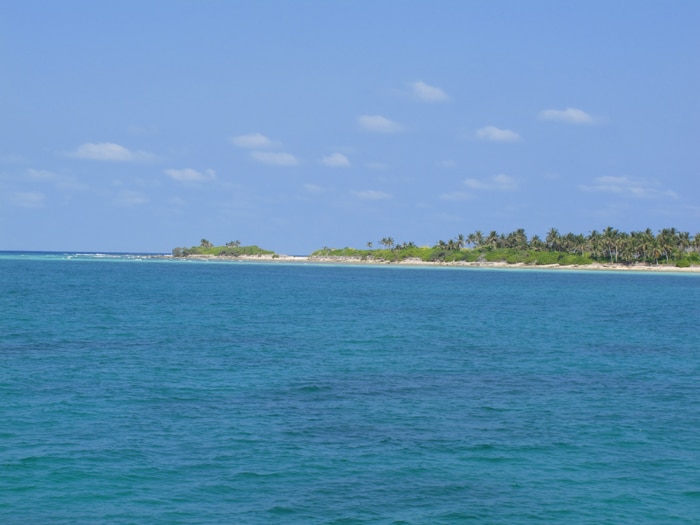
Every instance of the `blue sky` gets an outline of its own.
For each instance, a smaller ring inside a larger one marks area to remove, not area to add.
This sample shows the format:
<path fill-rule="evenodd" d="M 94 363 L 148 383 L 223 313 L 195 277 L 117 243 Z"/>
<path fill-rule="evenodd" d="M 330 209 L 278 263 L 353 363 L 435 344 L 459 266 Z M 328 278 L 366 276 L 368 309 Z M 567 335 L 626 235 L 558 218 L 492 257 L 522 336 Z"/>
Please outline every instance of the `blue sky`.
<path fill-rule="evenodd" d="M 305 254 L 322 247 L 360 247 L 386 236 L 423 245 L 478 230 L 508 232 L 523 227 L 529 235 L 544 235 L 550 227 L 582 234 L 611 225 L 625 231 L 674 227 L 694 234 L 700 231 L 700 2 L 694 1 L 360 1 L 122 1 L 118 2 L 3 0 L 0 27 L 0 250 L 170 251 L 172 247 L 195 245 L 204 237 L 219 245 L 233 239 L 289 254 Z"/>

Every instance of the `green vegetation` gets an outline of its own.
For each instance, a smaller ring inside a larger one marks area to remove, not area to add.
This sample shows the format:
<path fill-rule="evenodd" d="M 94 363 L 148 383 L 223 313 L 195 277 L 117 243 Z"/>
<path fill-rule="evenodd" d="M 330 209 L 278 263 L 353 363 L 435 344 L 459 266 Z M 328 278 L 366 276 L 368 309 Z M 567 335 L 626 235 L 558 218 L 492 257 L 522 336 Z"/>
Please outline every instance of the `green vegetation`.
<path fill-rule="evenodd" d="M 521 263 L 531 265 L 585 265 L 597 263 L 674 265 L 679 268 L 700 265 L 700 232 L 692 238 L 689 233 L 670 228 L 664 229 L 655 234 L 649 229 L 627 233 L 608 226 L 601 232 L 594 230 L 588 235 L 570 233 L 562 234 L 555 228 L 550 229 L 544 240 L 536 235 L 529 239 L 522 228 L 504 235 L 492 230 L 485 236 L 480 230 L 466 236 L 461 234 L 447 241 L 440 240 L 432 247 L 419 247 L 412 243 L 396 243 L 392 237 L 384 237 L 378 241 L 383 249 L 372 249 L 373 243 L 369 241 L 365 250 L 350 248 L 337 249 L 325 248 L 315 251 L 311 256 L 350 257 L 368 260 L 399 262 L 410 258 L 423 261 L 446 262 L 505 262 L 511 264 Z"/>
<path fill-rule="evenodd" d="M 510 264 L 543 265 L 586 265 L 598 263 L 666 265 L 682 268 L 700 265 L 700 232 L 694 235 L 671 228 L 662 229 L 656 235 L 649 229 L 627 233 L 608 226 L 601 232 L 594 230 L 588 235 L 570 233 L 562 234 L 555 228 L 549 230 L 544 239 L 536 235 L 528 238 L 524 230 L 519 229 L 507 234 L 491 231 L 486 235 L 480 231 L 465 235 L 461 234 L 447 241 L 440 240 L 433 246 L 418 246 L 412 242 L 397 243 L 393 237 L 385 237 L 376 242 L 382 247 L 375 249 L 372 241 L 366 243 L 366 249 L 344 248 L 339 249 L 325 247 L 312 253 L 311 257 L 351 258 L 371 262 L 400 262 L 408 259 L 426 262 L 503 262 Z M 231 241 L 222 246 L 214 246 L 209 240 L 202 238 L 199 245 L 188 248 L 173 248 L 172 253 L 175 258 L 196 255 L 227 256 L 231 257 L 268 255 L 274 258 L 280 257 L 275 252 L 263 249 L 255 245 L 241 246 L 240 240 Z"/>
<path fill-rule="evenodd" d="M 190 255 L 201 255 L 224 256 L 237 257 L 243 255 L 253 256 L 270 255 L 277 257 L 275 252 L 263 249 L 255 245 L 247 246 L 241 246 L 240 241 L 233 241 L 229 242 L 224 246 L 214 246 L 211 242 L 206 239 L 202 239 L 199 246 L 195 246 L 187 248 L 173 248 L 172 253 L 173 257 L 186 257 Z"/>

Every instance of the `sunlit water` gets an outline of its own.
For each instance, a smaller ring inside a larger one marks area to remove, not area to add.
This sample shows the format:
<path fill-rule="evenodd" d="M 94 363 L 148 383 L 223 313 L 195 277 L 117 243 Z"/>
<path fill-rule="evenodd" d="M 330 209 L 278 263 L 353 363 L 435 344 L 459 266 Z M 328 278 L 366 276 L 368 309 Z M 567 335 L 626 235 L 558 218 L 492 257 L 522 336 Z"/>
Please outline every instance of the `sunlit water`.
<path fill-rule="evenodd" d="M 368 524 L 700 523 L 700 276 L 442 268 L 351 267 L 290 264 L 185 262 L 144 257 L 0 253 L 0 523 L 305 523 Z"/>

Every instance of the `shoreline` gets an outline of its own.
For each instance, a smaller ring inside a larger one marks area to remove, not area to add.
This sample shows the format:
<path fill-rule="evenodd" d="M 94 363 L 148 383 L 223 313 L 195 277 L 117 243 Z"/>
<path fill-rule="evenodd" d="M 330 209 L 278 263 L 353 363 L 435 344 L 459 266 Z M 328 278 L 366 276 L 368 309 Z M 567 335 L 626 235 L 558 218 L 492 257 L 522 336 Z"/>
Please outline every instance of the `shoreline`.
<path fill-rule="evenodd" d="M 531 265 L 523 263 L 515 263 L 511 264 L 504 261 L 494 262 L 467 262 L 461 261 L 449 262 L 426 261 L 408 258 L 402 261 L 390 261 L 338 256 L 300 256 L 278 255 L 251 255 L 229 256 L 203 255 L 188 255 L 178 259 L 187 260 L 227 262 L 272 262 L 310 264 L 394 266 L 433 267 L 449 267 L 499 269 L 527 269 L 603 271 L 628 272 L 671 273 L 700 273 L 700 266 L 693 266 L 686 268 L 682 268 L 674 266 L 641 264 L 629 265 L 610 263 L 596 263 L 585 265 L 560 265 L 556 264 L 544 265 Z"/>

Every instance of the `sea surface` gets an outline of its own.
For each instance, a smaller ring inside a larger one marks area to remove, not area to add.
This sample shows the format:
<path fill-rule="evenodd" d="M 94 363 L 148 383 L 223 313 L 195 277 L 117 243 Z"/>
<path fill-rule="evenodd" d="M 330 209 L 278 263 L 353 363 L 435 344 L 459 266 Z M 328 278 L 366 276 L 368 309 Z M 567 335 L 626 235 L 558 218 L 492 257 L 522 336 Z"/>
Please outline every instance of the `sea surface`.
<path fill-rule="evenodd" d="M 9 253 L 0 253 L 0 523 L 7 524 L 574 524 L 700 524 L 700 275 L 568 271 L 175 261 L 136 255 Z"/>

